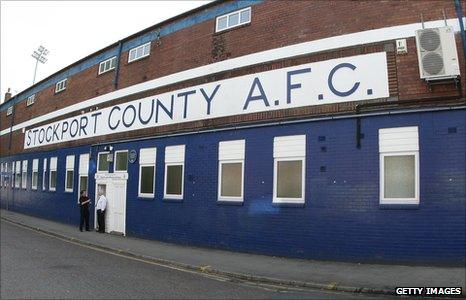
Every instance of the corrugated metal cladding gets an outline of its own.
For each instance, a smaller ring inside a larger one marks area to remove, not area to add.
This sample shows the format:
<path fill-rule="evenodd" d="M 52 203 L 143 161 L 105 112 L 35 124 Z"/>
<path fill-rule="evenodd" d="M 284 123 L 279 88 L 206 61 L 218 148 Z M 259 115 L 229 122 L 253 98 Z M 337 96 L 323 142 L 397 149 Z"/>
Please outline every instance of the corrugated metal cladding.
<path fill-rule="evenodd" d="M 408 151 L 419 151 L 419 144 L 418 127 L 413 126 L 409 127 L 388 128 L 379 130 L 379 146 L 380 152 L 385 152 Z"/>
<path fill-rule="evenodd" d="M 88 174 L 89 166 L 89 154 L 81 154 L 79 157 L 79 174 Z M 45 167 L 45 163 L 44 161 L 44 165 Z"/>
<path fill-rule="evenodd" d="M 464 265 L 466 249 L 466 113 L 464 98 L 454 85 L 436 86 L 431 89 L 419 77 L 413 30 L 421 26 L 417 16 L 424 12 L 427 26 L 443 26 L 443 20 L 437 20 L 445 3 L 431 2 L 432 16 L 421 1 L 391 2 L 381 1 L 373 6 L 351 1 L 337 1 L 341 8 L 368 17 L 342 22 L 330 13 L 336 7 L 323 2 L 285 1 L 227 1 L 163 27 L 160 32 L 169 35 L 160 46 L 153 44 L 148 58 L 120 66 L 127 85 L 116 91 L 108 76 L 109 88 L 103 84 L 105 76 L 87 73 L 81 77 L 82 71 L 115 54 L 111 49 L 54 76 L 53 80 L 73 74 L 69 87 L 57 96 L 67 101 L 75 82 L 94 83 L 100 87 L 85 95 L 83 88 L 52 116 L 44 117 L 40 94 L 28 112 L 15 111 L 14 127 L 1 127 L 1 157 L 0 204 L 2 208 L 70 224 L 79 224 L 79 210 L 76 206 L 80 190 L 86 190 L 94 204 L 99 191 L 110 194 L 107 230 L 145 238 L 181 244 L 308 259 L 368 262 Z M 215 32 L 215 16 L 252 5 L 250 22 L 221 32 Z M 155 68 L 152 59 L 166 53 L 163 47 L 183 50 L 185 55 L 158 62 L 168 70 Z M 123 50 L 155 39 L 155 32 L 151 31 L 124 42 Z M 398 32 L 407 40 L 408 53 L 398 55 L 393 44 Z M 380 11 L 396 5 L 406 6 L 386 18 L 378 18 Z M 29 147 L 22 125 L 39 141 Z M 88 111 L 98 97 L 106 98 L 100 109 Z M 81 102 L 72 102 L 80 97 L 93 102 L 87 107 Z M 30 89 L 35 92 L 51 83 L 47 81 Z M 452 22 L 452 7 L 446 7 L 448 22 Z M 49 114 L 53 102 L 42 102 Z M 67 133 L 54 130 L 55 122 Z M 317 34 L 313 20 L 322 25 Z M 459 56 L 460 66 L 464 66 L 464 58 Z M 169 73 L 170 67 L 181 73 Z M 328 18 L 312 18 L 312 14 Z"/>
<path fill-rule="evenodd" d="M 245 157 L 245 140 L 236 140 L 234 141 L 223 141 L 219 143 L 219 160 L 243 160 Z"/>

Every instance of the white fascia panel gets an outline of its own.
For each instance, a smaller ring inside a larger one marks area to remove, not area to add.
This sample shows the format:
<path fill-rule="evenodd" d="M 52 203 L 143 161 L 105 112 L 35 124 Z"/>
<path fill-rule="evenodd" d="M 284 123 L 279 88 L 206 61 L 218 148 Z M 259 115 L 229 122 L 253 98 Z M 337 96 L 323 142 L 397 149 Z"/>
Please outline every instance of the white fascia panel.
<path fill-rule="evenodd" d="M 413 23 L 411 24 L 401 25 L 370 30 L 326 38 L 268 50 L 202 66 L 172 74 L 128 87 L 93 98 L 55 111 L 18 124 L 12 127 L 12 131 L 14 131 L 34 125 L 87 107 L 94 106 L 123 97 L 148 90 L 170 85 L 191 79 L 205 76 L 211 74 L 227 71 L 249 66 L 287 58 L 358 45 L 367 44 L 404 38 L 414 37 L 416 30 L 422 29 L 422 23 Z M 425 28 L 432 28 L 445 26 L 444 20 L 437 20 L 423 23 Z M 455 18 L 446 20 L 447 25 L 453 27 L 455 32 L 459 31 L 458 19 Z M 0 131 L 0 136 L 10 132 L 10 128 Z M 466 18 L 463 18 L 463 22 L 466 22 Z"/>

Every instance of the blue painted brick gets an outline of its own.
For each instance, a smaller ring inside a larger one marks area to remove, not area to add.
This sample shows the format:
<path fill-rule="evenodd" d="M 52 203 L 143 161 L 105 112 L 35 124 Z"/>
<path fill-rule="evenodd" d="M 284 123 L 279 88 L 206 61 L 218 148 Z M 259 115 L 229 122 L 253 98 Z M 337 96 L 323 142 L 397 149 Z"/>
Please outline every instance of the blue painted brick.
<path fill-rule="evenodd" d="M 135 141 L 114 145 L 115 150 L 157 147 L 156 190 L 154 200 L 137 198 L 138 164 L 129 164 L 126 232 L 130 235 L 170 242 L 281 256 L 326 260 L 432 263 L 448 263 L 459 264 L 465 262 L 465 143 L 466 127 L 464 110 L 454 111 L 419 113 L 367 117 L 362 119 L 362 127 L 365 137 L 361 150 L 355 147 L 355 119 L 331 120 L 227 131 Z M 419 125 L 421 198 L 418 209 L 387 209 L 379 206 L 379 172 L 378 129 L 382 128 Z M 306 134 L 306 201 L 303 207 L 272 206 L 273 160 L 273 138 L 277 136 Z M 78 224 L 77 190 L 72 194 L 64 192 L 64 176 L 58 176 L 57 192 L 34 191 L 1 188 L 1 207 L 62 222 Z M 245 138 L 246 143 L 244 204 L 240 205 L 221 205 L 217 201 L 218 141 Z M 185 179 L 185 194 L 182 202 L 163 201 L 164 163 L 164 146 L 186 144 Z M 57 156 L 59 174 L 64 174 L 66 155 L 89 152 L 89 146 L 1 158 L 2 162 L 27 159 L 32 167 L 32 159 Z M 89 179 L 94 177 L 97 148 L 92 150 Z M 95 181 L 89 180 L 90 197 L 94 197 Z M 448 134 L 449 127 L 457 127 L 457 134 Z M 42 176 L 42 160 L 39 164 L 39 184 Z M 323 135 L 327 152 L 321 153 Z M 326 166 L 326 172 L 321 172 L 320 166 Z M 30 186 L 31 167 L 28 181 Z M 192 175 L 194 180 L 186 180 Z"/>

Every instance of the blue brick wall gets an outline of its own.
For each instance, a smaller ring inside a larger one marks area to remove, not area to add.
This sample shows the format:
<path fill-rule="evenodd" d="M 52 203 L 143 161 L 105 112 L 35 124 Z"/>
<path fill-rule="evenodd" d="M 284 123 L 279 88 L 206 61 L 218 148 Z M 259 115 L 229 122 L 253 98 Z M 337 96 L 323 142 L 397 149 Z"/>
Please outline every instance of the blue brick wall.
<path fill-rule="evenodd" d="M 459 264 L 465 262 L 465 194 L 466 110 L 417 113 L 362 118 L 362 149 L 356 149 L 355 132 L 355 119 L 310 122 L 248 129 L 214 132 L 114 144 L 115 150 L 157 147 L 156 190 L 154 199 L 138 198 L 138 164 L 129 164 L 126 231 L 130 235 L 170 242 L 274 255 L 313 259 L 376 262 Z M 419 125 L 420 147 L 420 204 L 417 208 L 389 209 L 379 206 L 379 171 L 378 128 Z M 298 207 L 272 205 L 273 157 L 273 137 L 296 134 L 306 134 L 306 201 L 304 206 Z M 77 175 L 74 194 L 64 193 L 64 176 L 59 176 L 57 192 L 27 191 L 1 188 L 1 205 L 10 209 L 59 221 L 78 224 L 77 193 Z M 246 139 L 245 180 L 244 202 L 241 206 L 217 203 L 218 141 Z M 163 200 L 164 164 L 164 146 L 186 144 L 184 200 L 180 201 Z M 59 156 L 58 165 L 59 174 L 64 174 L 65 155 L 89 152 L 89 147 L 58 150 L 52 154 Z M 32 158 L 51 157 L 52 153 L 37 153 L 4 158 L 8 161 L 28 158 L 32 167 Z M 90 178 L 94 177 L 97 147 L 93 147 L 91 157 Z M 93 198 L 94 180 L 89 181 L 89 191 Z M 456 128 L 456 133 L 449 133 L 449 128 Z M 43 167 L 40 161 L 39 175 Z"/>

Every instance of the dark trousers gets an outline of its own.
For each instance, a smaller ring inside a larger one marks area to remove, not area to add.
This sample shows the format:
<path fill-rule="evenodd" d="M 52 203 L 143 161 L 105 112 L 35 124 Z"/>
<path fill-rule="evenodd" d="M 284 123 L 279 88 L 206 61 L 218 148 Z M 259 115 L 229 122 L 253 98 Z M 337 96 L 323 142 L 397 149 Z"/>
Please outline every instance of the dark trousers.
<path fill-rule="evenodd" d="M 88 230 L 89 230 L 89 209 L 87 208 L 82 208 L 81 206 L 80 213 L 80 225 L 79 227 L 82 232 L 83 226 L 85 223 L 85 229 Z"/>
<path fill-rule="evenodd" d="M 98 227 L 98 231 L 104 233 L 105 231 L 105 211 L 97 210 Z"/>

